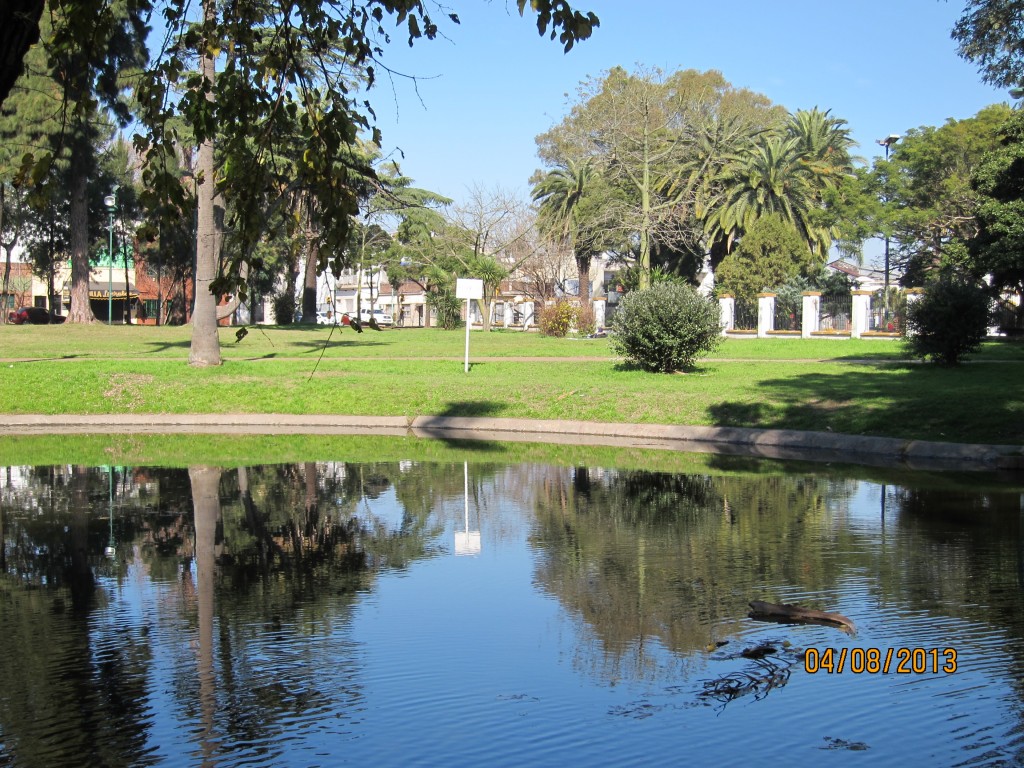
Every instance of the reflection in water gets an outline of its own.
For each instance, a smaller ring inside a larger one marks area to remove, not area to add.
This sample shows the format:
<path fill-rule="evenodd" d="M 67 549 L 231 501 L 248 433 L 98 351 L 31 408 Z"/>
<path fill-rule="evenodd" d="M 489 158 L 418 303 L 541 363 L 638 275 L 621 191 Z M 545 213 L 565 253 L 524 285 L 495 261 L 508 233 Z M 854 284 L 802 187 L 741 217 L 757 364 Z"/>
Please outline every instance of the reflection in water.
<path fill-rule="evenodd" d="M 469 472 L 468 462 L 464 462 L 464 529 L 455 531 L 455 555 L 469 556 L 481 554 L 481 535 L 479 529 L 470 531 Z"/>
<path fill-rule="evenodd" d="M 680 728 L 703 761 L 735 762 L 734 738 L 743 729 L 769 729 L 779 737 L 743 762 L 778 764 L 855 744 L 887 763 L 926 751 L 936 763 L 1019 760 L 1024 668 L 1022 520 L 1024 501 L 1019 491 L 943 489 L 870 483 L 809 474 L 679 474 L 550 465 L 436 464 L 404 461 L 396 464 L 313 463 L 236 468 L 8 467 L 0 500 L 0 765 L 327 765 L 345 761 L 524 764 L 663 762 L 677 755 Z M 810 675 L 797 660 L 805 648 L 956 647 L 962 668 L 954 675 Z M 861 630 L 853 639 L 825 627 L 766 625 L 746 619 L 749 600 L 789 602 L 848 614 Z"/>

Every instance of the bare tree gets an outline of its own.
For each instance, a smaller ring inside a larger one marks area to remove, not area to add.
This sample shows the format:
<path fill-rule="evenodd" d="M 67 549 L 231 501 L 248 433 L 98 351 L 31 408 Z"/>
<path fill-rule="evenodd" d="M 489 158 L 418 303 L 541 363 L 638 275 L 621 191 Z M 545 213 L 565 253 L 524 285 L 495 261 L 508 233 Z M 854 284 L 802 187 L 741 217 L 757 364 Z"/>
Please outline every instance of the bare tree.
<path fill-rule="evenodd" d="M 489 190 L 477 185 L 470 189 L 467 200 L 453 206 L 448 213 L 448 226 L 446 232 L 446 244 L 450 255 L 462 263 L 468 276 L 484 279 L 484 300 L 480 302 L 485 330 L 490 330 L 494 305 L 503 283 L 531 254 L 523 248 L 536 241 L 533 237 L 535 227 L 527 203 L 510 191 L 497 187 Z"/>

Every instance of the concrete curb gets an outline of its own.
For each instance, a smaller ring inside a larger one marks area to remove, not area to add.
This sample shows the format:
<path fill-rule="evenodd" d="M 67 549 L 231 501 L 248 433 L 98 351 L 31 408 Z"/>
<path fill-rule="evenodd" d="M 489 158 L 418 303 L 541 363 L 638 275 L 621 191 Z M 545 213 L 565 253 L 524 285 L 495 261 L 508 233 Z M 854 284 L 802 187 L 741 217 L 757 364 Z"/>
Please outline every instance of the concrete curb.
<path fill-rule="evenodd" d="M 1024 470 L 1024 446 L 969 444 L 848 435 L 825 432 L 717 427 L 526 420 L 512 419 L 427 416 L 412 419 L 413 433 L 426 437 L 444 437 L 459 433 L 491 435 L 491 439 L 508 440 L 513 435 L 558 435 L 567 437 L 570 443 L 593 443 L 595 436 L 603 444 L 624 439 L 631 445 L 778 458 L 853 463 L 887 466 L 898 463 L 910 468 L 985 469 Z"/>
<path fill-rule="evenodd" d="M 355 434 L 417 437 L 453 440 L 488 440 L 502 442 L 543 442 L 580 445 L 607 445 L 759 457 L 889 466 L 896 464 L 913 469 L 1003 470 L 1024 471 L 1024 446 L 970 444 L 871 437 L 809 431 L 645 424 L 604 423 L 563 420 L 538 420 L 480 417 L 419 416 L 411 418 L 331 415 L 249 414 L 180 414 L 36 415 L 6 415 L 0 418 L 0 434 L 108 434 L 129 431 L 137 434 L 212 433 L 224 432 L 256 434 Z"/>
<path fill-rule="evenodd" d="M 327 415 L 255 414 L 155 414 L 49 415 L 32 414 L 28 415 L 5 415 L 0 418 L 0 434 L 44 434 L 61 433 L 84 434 L 92 433 L 101 434 L 120 433 L 129 430 L 136 433 L 168 434 L 192 432 L 208 434 L 227 431 L 257 434 L 408 434 L 410 421 L 406 416 L 386 417 Z"/>

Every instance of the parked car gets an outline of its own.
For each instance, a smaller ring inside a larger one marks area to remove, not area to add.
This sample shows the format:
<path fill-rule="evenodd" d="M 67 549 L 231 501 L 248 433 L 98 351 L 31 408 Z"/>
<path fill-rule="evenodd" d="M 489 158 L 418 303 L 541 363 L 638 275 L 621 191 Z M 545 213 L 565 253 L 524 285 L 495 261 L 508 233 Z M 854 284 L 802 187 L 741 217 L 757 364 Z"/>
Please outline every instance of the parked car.
<path fill-rule="evenodd" d="M 54 314 L 44 308 L 38 307 L 21 307 L 8 313 L 8 321 L 13 324 L 19 325 L 24 324 L 57 324 L 65 322 L 66 316 Z"/>
<path fill-rule="evenodd" d="M 377 308 L 372 311 L 372 316 L 378 325 L 383 326 L 390 326 L 394 324 L 393 316 L 382 309 Z M 360 310 L 360 321 L 363 323 L 368 323 L 371 317 L 371 312 L 367 307 Z"/>
<path fill-rule="evenodd" d="M 316 317 L 316 323 L 322 325 L 330 325 L 337 324 L 340 318 L 337 314 L 329 311 L 318 311 Z"/>

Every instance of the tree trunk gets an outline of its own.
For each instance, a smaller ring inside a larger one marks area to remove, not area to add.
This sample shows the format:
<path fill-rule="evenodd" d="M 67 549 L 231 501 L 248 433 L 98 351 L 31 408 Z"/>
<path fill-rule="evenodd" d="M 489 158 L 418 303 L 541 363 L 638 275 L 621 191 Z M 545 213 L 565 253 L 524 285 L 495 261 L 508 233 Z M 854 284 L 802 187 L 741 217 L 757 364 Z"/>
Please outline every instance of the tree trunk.
<path fill-rule="evenodd" d="M 122 239 L 121 248 L 123 257 L 124 271 L 125 298 L 124 309 L 124 321 L 125 325 L 131 325 L 131 306 L 129 292 L 129 267 L 128 250 L 125 248 Z"/>
<path fill-rule="evenodd" d="M 217 246 L 219 242 L 215 212 L 215 183 L 214 142 L 212 135 L 206 137 L 199 147 L 197 171 L 197 199 L 198 215 L 194 306 L 192 318 L 193 327 L 189 360 L 190 365 L 200 367 L 221 365 L 217 319 L 217 297 L 211 292 L 210 287 L 217 274 L 218 266 Z M 214 80 L 215 61 L 205 41 L 201 45 L 201 74 L 212 86 L 206 98 L 213 102 L 212 84 Z M 204 0 L 204 17 L 208 22 L 216 18 L 216 0 Z"/>
<path fill-rule="evenodd" d="M 87 166 L 81 155 L 84 148 L 81 141 L 72 141 L 72 171 L 69 208 L 71 267 L 70 307 L 67 322 L 74 323 L 92 323 L 96 320 L 89 301 L 89 285 L 90 271 L 88 242 L 87 174 L 85 170 Z"/>
<path fill-rule="evenodd" d="M 7 310 L 10 281 L 10 277 L 12 258 L 11 248 L 5 248 L 6 254 L 2 285 L 2 291 L 0 291 L 0 297 L 3 303 L 0 305 L 3 309 L 1 323 L 7 324 Z"/>
<path fill-rule="evenodd" d="M 314 243 L 311 220 L 311 212 L 307 210 L 306 241 L 303 290 L 302 295 L 302 324 L 315 324 L 317 311 L 316 300 L 316 283 L 317 251 Z"/>
<path fill-rule="evenodd" d="M 492 320 L 495 297 L 492 296 L 477 303 L 480 308 L 482 317 L 482 327 L 484 331 L 490 331 L 492 327 Z"/>
<path fill-rule="evenodd" d="M 0 290 L 0 307 L 3 311 L 0 314 L 0 323 L 6 324 L 7 320 L 7 309 L 8 305 L 7 300 L 8 295 L 12 256 L 12 252 L 13 243 L 10 248 L 5 244 L 6 258 L 2 286 L 2 290 Z M 4 198 L 5 186 L 0 183 L 0 233 L 3 233 L 3 222 Z"/>
<path fill-rule="evenodd" d="M 579 290 L 579 298 L 581 306 L 585 308 L 590 306 L 591 302 L 590 272 L 591 262 L 591 256 L 588 254 L 576 254 L 576 261 L 578 270 Z"/>

